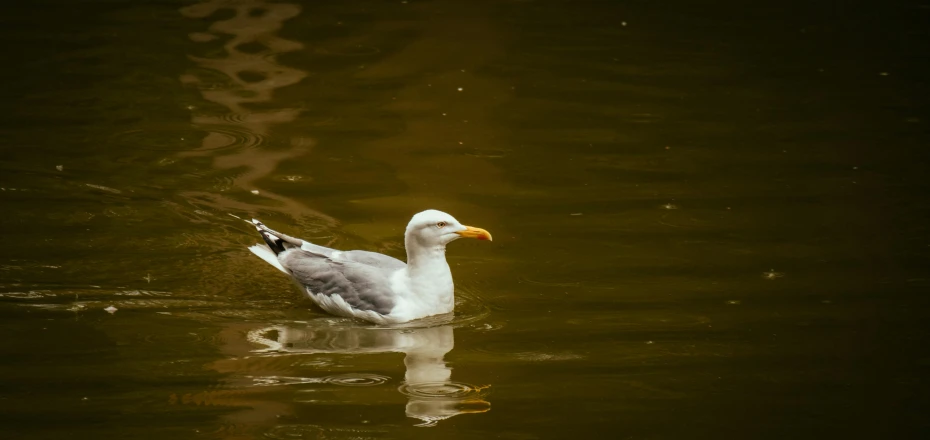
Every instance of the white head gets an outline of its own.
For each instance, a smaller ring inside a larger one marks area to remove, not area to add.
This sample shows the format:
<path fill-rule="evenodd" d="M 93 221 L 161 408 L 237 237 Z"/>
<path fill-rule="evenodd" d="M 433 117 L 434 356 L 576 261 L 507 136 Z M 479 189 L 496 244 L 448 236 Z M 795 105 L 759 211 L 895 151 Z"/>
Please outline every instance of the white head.
<path fill-rule="evenodd" d="M 444 248 L 446 244 L 462 237 L 473 238 L 481 240 L 492 240 L 491 234 L 483 229 L 463 225 L 449 214 L 436 210 L 431 209 L 415 214 L 408 224 L 405 234 L 405 240 L 408 251 L 413 247 L 426 248 Z"/>

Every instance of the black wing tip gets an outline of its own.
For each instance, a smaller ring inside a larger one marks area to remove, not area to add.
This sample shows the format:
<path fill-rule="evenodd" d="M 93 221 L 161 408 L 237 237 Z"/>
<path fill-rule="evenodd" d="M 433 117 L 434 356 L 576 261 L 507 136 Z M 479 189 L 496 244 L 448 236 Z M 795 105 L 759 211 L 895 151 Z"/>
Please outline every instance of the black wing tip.
<path fill-rule="evenodd" d="M 284 242 L 283 240 L 271 233 L 265 225 L 256 219 L 252 219 L 251 222 L 262 237 L 266 244 L 276 255 L 285 251 Z"/>
<path fill-rule="evenodd" d="M 276 237 L 272 235 L 265 232 L 261 232 L 260 236 L 261 235 L 266 244 L 276 255 L 286 251 L 283 245 L 283 241 Z"/>

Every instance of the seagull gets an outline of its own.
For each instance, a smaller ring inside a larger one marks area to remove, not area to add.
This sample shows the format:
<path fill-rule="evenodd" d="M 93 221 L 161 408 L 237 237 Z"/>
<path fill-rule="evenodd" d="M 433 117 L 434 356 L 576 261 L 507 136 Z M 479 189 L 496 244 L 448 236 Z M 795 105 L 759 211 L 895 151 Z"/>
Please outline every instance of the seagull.
<path fill-rule="evenodd" d="M 387 255 L 361 250 L 341 251 L 318 245 L 274 231 L 255 219 L 250 220 L 266 243 L 250 246 L 249 250 L 296 281 L 315 303 L 328 313 L 340 316 L 356 318 L 380 324 L 395 324 L 454 311 L 454 286 L 450 269 L 445 257 L 446 244 L 463 237 L 491 241 L 492 235 L 484 229 L 463 225 L 451 215 L 432 209 L 415 214 L 408 224 L 405 233 L 406 263 Z"/>

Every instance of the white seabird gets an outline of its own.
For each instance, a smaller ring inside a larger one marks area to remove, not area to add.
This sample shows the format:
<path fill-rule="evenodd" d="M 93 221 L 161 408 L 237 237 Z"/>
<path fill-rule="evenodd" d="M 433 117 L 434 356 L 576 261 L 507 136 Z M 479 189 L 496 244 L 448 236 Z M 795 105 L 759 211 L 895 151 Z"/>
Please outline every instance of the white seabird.
<path fill-rule="evenodd" d="M 451 313 L 454 307 L 454 286 L 450 269 L 445 257 L 446 245 L 459 238 L 465 237 L 491 241 L 493 236 L 486 230 L 461 224 L 449 214 L 436 210 L 426 210 L 413 216 L 406 229 L 405 236 L 407 263 L 383 254 L 359 250 L 341 251 L 321 246 L 271 230 L 255 218 L 251 221 L 267 244 L 250 246 L 249 250 L 296 281 L 322 309 L 335 315 L 358 318 L 380 324 L 401 323 L 433 315 Z"/>

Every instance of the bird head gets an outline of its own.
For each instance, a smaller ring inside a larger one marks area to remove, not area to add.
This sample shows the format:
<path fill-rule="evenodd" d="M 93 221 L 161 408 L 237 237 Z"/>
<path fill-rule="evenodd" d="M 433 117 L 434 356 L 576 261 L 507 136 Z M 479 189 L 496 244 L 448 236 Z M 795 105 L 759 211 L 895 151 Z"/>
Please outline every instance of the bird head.
<path fill-rule="evenodd" d="M 408 224 L 405 235 L 408 244 L 411 240 L 420 246 L 425 247 L 444 246 L 450 242 L 463 237 L 491 241 L 492 237 L 490 233 L 484 229 L 463 225 L 451 215 L 437 210 L 427 210 L 414 215 Z"/>

